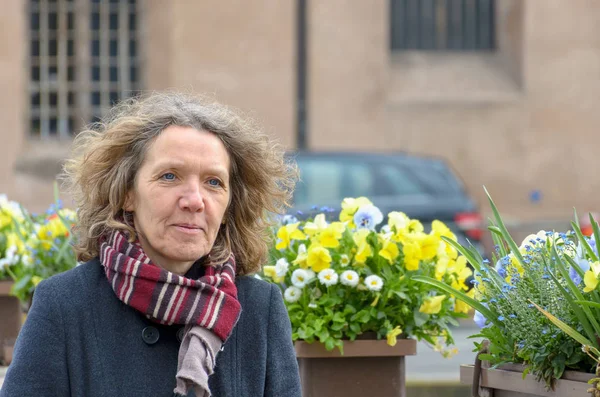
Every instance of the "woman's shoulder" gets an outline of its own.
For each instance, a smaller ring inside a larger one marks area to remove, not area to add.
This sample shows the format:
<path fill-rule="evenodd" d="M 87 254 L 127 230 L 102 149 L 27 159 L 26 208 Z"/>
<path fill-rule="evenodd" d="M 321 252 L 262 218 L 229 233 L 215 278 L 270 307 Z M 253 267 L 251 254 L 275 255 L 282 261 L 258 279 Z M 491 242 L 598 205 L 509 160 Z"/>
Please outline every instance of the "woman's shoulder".
<path fill-rule="evenodd" d="M 248 306 L 259 307 L 263 308 L 270 305 L 273 299 L 282 299 L 280 288 L 274 284 L 265 281 L 253 275 L 246 275 L 236 277 L 236 283 L 238 290 L 238 296 L 245 311 Z"/>
<path fill-rule="evenodd" d="M 66 300 L 72 303 L 79 301 L 87 301 L 95 288 L 103 284 L 99 281 L 103 278 L 102 268 L 99 263 L 98 259 L 93 259 L 85 263 L 77 265 L 76 267 L 65 272 L 54 275 L 43 281 L 37 286 L 34 292 L 34 300 L 37 296 L 42 295 L 46 298 L 62 300 Z"/>

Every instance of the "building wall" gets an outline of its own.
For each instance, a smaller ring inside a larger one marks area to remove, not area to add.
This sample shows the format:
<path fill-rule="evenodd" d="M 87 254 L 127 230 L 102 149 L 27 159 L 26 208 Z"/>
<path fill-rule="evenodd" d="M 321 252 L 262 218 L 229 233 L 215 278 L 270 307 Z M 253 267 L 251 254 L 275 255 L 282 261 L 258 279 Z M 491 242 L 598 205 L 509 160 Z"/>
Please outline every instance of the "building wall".
<path fill-rule="evenodd" d="M 600 185 L 593 177 L 600 140 L 595 131 L 600 120 L 600 79 L 600 3 L 593 0 L 501 0 L 496 2 L 498 50 L 492 54 L 427 53 L 419 52 L 390 53 L 388 40 L 389 24 L 387 0 L 308 2 L 308 145 L 311 150 L 350 150 L 405 151 L 442 156 L 451 162 L 486 211 L 483 184 L 488 188 L 502 211 L 516 220 L 570 217 L 573 205 L 581 212 L 599 208 L 596 199 Z M 143 86 L 150 90 L 173 89 L 207 93 L 226 103 L 249 112 L 289 149 L 295 146 L 296 2 L 252 1 L 237 0 L 225 6 L 217 0 L 199 2 L 142 0 Z M 27 98 L 26 38 L 22 41 L 7 38 L 26 37 L 25 0 L 8 1 L 0 16 L 0 86 L 6 94 L 1 97 L 0 116 L 4 126 L 0 133 L 3 151 L 0 161 L 0 190 L 38 212 L 52 201 L 52 180 L 68 150 L 68 142 L 49 144 L 27 140 L 26 110 Z M 530 192 L 540 190 L 543 199 L 535 203 L 530 200 Z"/>

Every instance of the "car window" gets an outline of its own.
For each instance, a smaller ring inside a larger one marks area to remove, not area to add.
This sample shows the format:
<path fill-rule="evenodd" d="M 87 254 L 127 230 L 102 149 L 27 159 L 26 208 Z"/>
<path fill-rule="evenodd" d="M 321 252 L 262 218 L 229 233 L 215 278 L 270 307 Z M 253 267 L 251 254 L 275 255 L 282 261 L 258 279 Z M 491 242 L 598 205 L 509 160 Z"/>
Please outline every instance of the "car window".
<path fill-rule="evenodd" d="M 297 159 L 297 163 L 300 170 L 300 180 L 297 185 L 294 195 L 294 204 L 298 206 L 313 205 L 337 204 L 346 197 L 372 196 L 375 183 L 373 174 L 368 164 L 354 163 L 347 161 L 320 159 Z"/>
<path fill-rule="evenodd" d="M 421 162 L 419 163 L 410 164 L 408 167 L 413 171 L 415 176 L 432 188 L 433 191 L 444 193 L 463 193 L 463 189 L 461 181 L 456 177 L 451 169 L 445 164 L 438 162 Z"/>
<path fill-rule="evenodd" d="M 406 169 L 398 165 L 386 164 L 378 164 L 377 167 L 382 180 L 380 184 L 378 184 L 379 190 L 379 194 L 384 195 L 403 195 L 420 194 L 425 193 L 425 189 L 409 175 Z"/>

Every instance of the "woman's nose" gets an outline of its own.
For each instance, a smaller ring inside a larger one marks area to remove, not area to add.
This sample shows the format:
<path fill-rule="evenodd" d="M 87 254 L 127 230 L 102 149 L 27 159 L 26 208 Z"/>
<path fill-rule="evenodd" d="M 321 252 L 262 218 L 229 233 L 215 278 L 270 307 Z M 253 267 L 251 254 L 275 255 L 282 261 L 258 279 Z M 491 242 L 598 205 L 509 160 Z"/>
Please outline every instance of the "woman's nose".
<path fill-rule="evenodd" d="M 179 201 L 181 208 L 188 211 L 195 212 L 202 211 L 204 208 L 204 199 L 203 195 L 198 186 L 189 186 L 183 194 Z"/>

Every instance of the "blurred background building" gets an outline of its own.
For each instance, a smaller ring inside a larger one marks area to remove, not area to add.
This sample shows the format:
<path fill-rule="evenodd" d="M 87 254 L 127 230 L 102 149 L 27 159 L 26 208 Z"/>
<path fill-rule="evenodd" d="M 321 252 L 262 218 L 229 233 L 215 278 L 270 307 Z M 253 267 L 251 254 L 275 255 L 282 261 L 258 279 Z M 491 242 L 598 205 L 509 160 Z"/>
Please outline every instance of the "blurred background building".
<path fill-rule="evenodd" d="M 74 134 L 87 123 L 98 119 L 112 103 L 139 91 L 171 89 L 206 93 L 251 113 L 289 149 L 348 151 L 398 151 L 443 156 L 453 165 L 486 212 L 483 188 L 485 184 L 504 213 L 518 220 L 569 219 L 574 205 L 582 212 L 599 208 L 600 181 L 593 178 L 600 138 L 596 131 L 600 121 L 600 2 L 593 0 L 230 0 L 5 0 L 0 15 L 0 122 L 0 191 L 34 211 L 44 209 L 53 199 L 53 182 Z"/>

